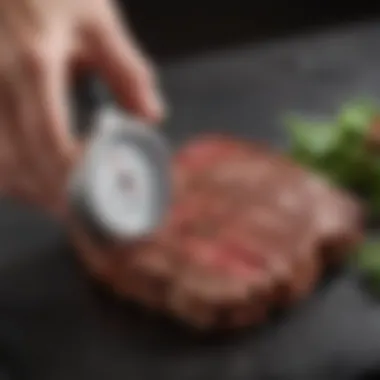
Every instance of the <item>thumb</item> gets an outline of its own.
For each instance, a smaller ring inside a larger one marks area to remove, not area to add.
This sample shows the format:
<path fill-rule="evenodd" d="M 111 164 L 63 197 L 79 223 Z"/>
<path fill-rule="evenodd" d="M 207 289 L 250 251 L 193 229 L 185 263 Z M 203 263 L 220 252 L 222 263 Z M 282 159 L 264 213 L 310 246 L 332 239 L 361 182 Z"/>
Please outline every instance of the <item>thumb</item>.
<path fill-rule="evenodd" d="M 91 32 L 92 48 L 91 54 L 95 65 L 115 93 L 120 103 L 132 112 L 152 122 L 160 121 L 164 115 L 164 105 L 157 84 L 154 71 L 151 66 L 138 48 L 130 32 L 124 29 L 115 9 L 109 6 L 106 12 L 102 13 L 101 18 L 92 28 Z"/>

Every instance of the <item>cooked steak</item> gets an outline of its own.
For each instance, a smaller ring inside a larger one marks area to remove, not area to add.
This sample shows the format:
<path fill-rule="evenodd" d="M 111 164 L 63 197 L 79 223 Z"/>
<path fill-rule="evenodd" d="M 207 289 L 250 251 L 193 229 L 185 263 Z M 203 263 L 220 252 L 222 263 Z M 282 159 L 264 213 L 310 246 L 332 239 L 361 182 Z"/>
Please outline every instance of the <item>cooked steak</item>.
<path fill-rule="evenodd" d="M 274 307 L 288 306 L 306 297 L 312 292 L 326 265 L 339 264 L 360 239 L 362 230 L 362 212 L 358 204 L 348 195 L 331 187 L 321 179 L 299 167 L 288 159 L 266 147 L 218 136 L 207 136 L 190 143 L 181 150 L 173 160 L 173 183 L 175 198 L 162 228 L 148 239 L 130 246 L 103 248 L 88 236 L 75 231 L 80 257 L 93 275 L 121 295 L 173 315 L 193 325 L 203 328 L 234 328 L 263 322 Z"/>

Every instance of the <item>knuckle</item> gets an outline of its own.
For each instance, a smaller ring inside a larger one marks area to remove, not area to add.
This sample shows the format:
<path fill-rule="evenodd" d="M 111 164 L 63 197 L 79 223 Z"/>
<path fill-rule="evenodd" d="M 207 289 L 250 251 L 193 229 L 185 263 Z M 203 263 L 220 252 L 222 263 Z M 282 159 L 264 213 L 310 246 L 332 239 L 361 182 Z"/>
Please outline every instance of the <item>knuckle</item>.
<path fill-rule="evenodd" d="M 35 42 L 29 43 L 24 45 L 22 52 L 22 58 L 28 68 L 32 70 L 36 74 L 44 72 L 49 61 L 49 57 L 47 45 L 41 42 Z"/>
<path fill-rule="evenodd" d="M 52 56 L 51 51 L 51 44 L 48 43 L 47 39 L 40 36 L 34 35 L 33 38 L 26 38 L 17 41 L 17 43 L 12 46 L 8 46 L 6 50 L 3 46 L 0 58 L 0 73 L 4 75 L 9 72 L 14 72 L 25 68 L 36 74 L 45 72 L 46 68 L 51 60 Z"/>

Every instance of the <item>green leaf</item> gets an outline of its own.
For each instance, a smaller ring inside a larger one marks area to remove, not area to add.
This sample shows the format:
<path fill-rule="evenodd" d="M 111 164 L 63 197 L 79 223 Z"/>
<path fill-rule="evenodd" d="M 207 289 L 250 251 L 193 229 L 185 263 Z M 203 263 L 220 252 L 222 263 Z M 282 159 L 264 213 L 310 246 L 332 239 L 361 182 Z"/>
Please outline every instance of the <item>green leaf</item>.
<path fill-rule="evenodd" d="M 368 241 L 363 244 L 360 249 L 358 259 L 359 257 L 358 264 L 361 269 L 369 270 L 373 271 L 374 270 L 379 270 L 379 276 L 380 274 L 380 241 Z"/>
<path fill-rule="evenodd" d="M 303 157 L 310 161 L 318 160 L 324 157 L 333 150 L 338 142 L 339 135 L 337 129 L 329 123 L 323 122 L 306 122 L 300 119 L 293 118 L 289 123 L 290 139 L 291 139 L 292 149 L 295 152 L 302 152 L 301 157 Z"/>
<path fill-rule="evenodd" d="M 297 162 L 323 176 L 336 185 L 355 192 L 370 206 L 374 215 L 380 215 L 380 155 L 369 151 L 366 141 L 366 134 L 374 117 L 380 113 L 374 102 L 363 100 L 357 100 L 344 105 L 341 109 L 337 117 L 330 122 L 323 120 L 306 120 L 299 117 L 288 117 L 286 121 L 289 132 L 291 144 L 291 149 L 290 153 Z"/>
<path fill-rule="evenodd" d="M 353 136 L 364 136 L 370 124 L 372 119 L 375 115 L 377 111 L 377 108 L 373 102 L 367 101 L 357 101 L 355 102 L 351 102 L 347 104 L 342 107 L 337 119 L 337 125 L 342 131 L 348 135 Z"/>
<path fill-rule="evenodd" d="M 380 293 L 380 242 L 376 241 L 368 242 L 362 245 L 360 249 L 359 254 L 357 258 L 357 264 L 359 269 L 370 288 L 372 292 Z"/>
<path fill-rule="evenodd" d="M 378 218 L 380 215 L 380 157 L 371 157 L 370 169 L 368 174 L 365 183 L 367 187 L 367 193 L 362 197 L 367 201 L 371 211 L 373 217 Z M 364 178 L 363 181 L 364 184 Z"/>
<path fill-rule="evenodd" d="M 338 137 L 339 137 L 337 129 L 332 125 L 328 124 L 326 125 L 317 125 L 309 131 L 309 149 L 314 156 L 321 158 L 332 152 L 339 142 Z"/>

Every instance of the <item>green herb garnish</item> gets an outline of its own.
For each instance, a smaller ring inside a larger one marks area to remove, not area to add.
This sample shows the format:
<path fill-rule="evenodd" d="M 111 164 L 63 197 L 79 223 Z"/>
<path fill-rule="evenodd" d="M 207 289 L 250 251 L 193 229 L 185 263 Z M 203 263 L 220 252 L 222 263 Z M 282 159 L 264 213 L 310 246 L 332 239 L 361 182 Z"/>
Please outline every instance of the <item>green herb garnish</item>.
<path fill-rule="evenodd" d="M 363 244 L 360 249 L 357 258 L 357 264 L 362 276 L 364 276 L 365 283 L 370 286 L 370 290 L 376 294 L 380 296 L 380 242 L 368 242 Z"/>
<path fill-rule="evenodd" d="M 308 121 L 304 119 L 294 117 L 287 120 L 287 124 L 289 129 L 291 146 L 290 153 L 296 161 L 323 176 L 336 185 L 345 188 L 358 194 L 367 202 L 375 217 L 380 216 L 380 153 L 371 151 L 368 147 L 368 139 L 371 126 L 376 116 L 380 114 L 380 110 L 371 101 L 356 101 L 343 106 L 337 116 L 330 121 Z"/>

